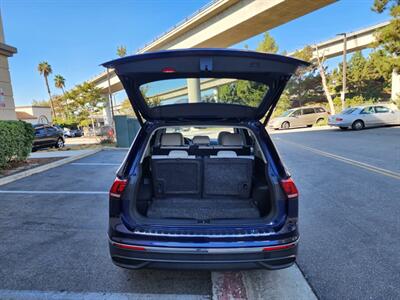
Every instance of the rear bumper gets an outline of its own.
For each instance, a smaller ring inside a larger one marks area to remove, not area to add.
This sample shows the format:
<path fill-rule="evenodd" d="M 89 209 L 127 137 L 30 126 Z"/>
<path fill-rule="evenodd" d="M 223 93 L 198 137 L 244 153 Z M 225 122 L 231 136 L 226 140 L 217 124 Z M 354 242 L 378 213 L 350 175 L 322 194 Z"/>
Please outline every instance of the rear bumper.
<path fill-rule="evenodd" d="M 282 269 L 290 266 L 295 262 L 297 251 L 297 241 L 290 243 L 271 246 L 260 247 L 212 248 L 160 247 L 152 247 L 135 245 L 115 242 L 110 240 L 109 245 L 111 258 L 114 264 L 121 267 L 132 269 L 148 268 L 179 269 L 229 270 L 240 269 Z"/>

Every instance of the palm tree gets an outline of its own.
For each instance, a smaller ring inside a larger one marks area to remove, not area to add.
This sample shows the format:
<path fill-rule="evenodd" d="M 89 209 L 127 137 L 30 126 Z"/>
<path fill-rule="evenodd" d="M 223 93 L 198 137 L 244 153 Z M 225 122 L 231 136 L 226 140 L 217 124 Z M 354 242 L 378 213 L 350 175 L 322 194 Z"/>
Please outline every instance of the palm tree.
<path fill-rule="evenodd" d="M 40 63 L 39 62 L 38 69 L 39 73 L 44 76 L 46 86 L 50 101 L 51 108 L 53 116 L 54 119 L 55 115 L 56 117 L 52 99 L 52 98 L 48 81 L 48 76 L 52 73 L 52 69 L 50 64 L 48 62 L 44 61 Z"/>
<path fill-rule="evenodd" d="M 64 91 L 65 85 L 65 78 L 61 75 L 55 75 L 54 79 L 55 87 L 61 89 L 63 93 L 64 95 L 65 93 L 65 89 Z"/>
<path fill-rule="evenodd" d="M 117 54 L 119 57 L 123 57 L 126 56 L 127 50 L 126 52 L 126 47 L 121 45 L 122 46 L 118 46 L 117 49 Z"/>

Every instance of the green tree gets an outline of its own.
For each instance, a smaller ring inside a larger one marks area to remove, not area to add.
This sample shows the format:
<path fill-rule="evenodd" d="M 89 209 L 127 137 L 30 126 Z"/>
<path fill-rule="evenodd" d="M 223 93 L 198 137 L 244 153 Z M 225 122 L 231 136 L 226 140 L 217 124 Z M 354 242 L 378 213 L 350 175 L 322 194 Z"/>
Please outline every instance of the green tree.
<path fill-rule="evenodd" d="M 126 56 L 127 53 L 126 46 L 120 45 L 122 46 L 118 46 L 117 49 L 117 54 L 119 57 L 123 57 Z"/>
<path fill-rule="evenodd" d="M 51 93 L 48 81 L 48 77 L 52 72 L 52 68 L 50 64 L 48 62 L 44 61 L 40 63 L 39 62 L 38 69 L 39 73 L 44 77 L 47 90 L 49 96 L 50 104 L 52 111 L 53 117 L 55 117 L 55 111 L 53 105 Z"/>
<path fill-rule="evenodd" d="M 263 39 L 258 45 L 255 51 L 272 53 L 277 53 L 279 49 L 279 48 L 274 38 L 267 32 L 265 32 L 263 38 Z"/>
<path fill-rule="evenodd" d="M 62 93 L 65 94 L 65 89 L 64 91 L 65 85 L 65 78 L 61 75 L 57 74 L 59 75 L 55 75 L 54 79 L 54 83 L 56 88 L 61 89 Z"/>
<path fill-rule="evenodd" d="M 378 31 L 376 35 L 376 46 L 382 48 L 393 56 L 393 61 L 398 68 L 400 65 L 400 0 L 375 0 L 372 9 L 378 13 L 382 13 L 388 9 L 392 18 L 388 26 L 385 27 Z"/>
<path fill-rule="evenodd" d="M 69 117 L 77 123 L 81 125 L 87 124 L 90 119 L 90 115 L 97 113 L 101 111 L 104 104 L 107 100 L 101 93 L 101 90 L 92 83 L 88 82 L 85 82 L 81 84 L 76 86 L 72 89 L 66 92 L 63 97 L 65 102 L 69 102 L 69 108 L 71 112 L 73 117 Z"/>

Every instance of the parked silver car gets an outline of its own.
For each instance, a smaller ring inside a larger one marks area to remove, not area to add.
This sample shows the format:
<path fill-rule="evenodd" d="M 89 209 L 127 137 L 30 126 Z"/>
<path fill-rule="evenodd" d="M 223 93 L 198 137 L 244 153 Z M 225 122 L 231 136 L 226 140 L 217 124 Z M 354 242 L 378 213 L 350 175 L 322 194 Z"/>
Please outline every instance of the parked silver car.
<path fill-rule="evenodd" d="M 384 105 L 368 105 L 366 106 L 360 106 L 348 108 L 343 111 L 339 114 L 334 115 L 330 116 L 328 120 L 328 124 L 332 126 L 336 126 L 343 130 L 350 128 L 354 130 L 360 130 L 366 127 L 380 126 L 385 125 L 393 125 L 400 124 L 400 112 L 389 107 Z"/>
<path fill-rule="evenodd" d="M 297 127 L 304 127 L 322 123 L 328 119 L 329 113 L 322 107 L 302 107 L 291 109 L 286 111 L 278 117 L 271 120 L 268 125 L 269 128 L 278 129 L 287 129 Z"/>

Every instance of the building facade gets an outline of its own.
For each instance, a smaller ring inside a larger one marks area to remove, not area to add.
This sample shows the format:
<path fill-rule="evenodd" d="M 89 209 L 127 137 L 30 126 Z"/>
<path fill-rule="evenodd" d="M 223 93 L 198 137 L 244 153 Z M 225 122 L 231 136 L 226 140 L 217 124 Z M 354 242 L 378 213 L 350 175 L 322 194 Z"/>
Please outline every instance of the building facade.
<path fill-rule="evenodd" d="M 13 94 L 9 69 L 8 58 L 17 52 L 16 48 L 9 45 L 5 44 L 5 42 L 1 13 L 0 14 L 0 120 L 16 120 L 15 104 L 14 103 Z"/>
<path fill-rule="evenodd" d="M 15 107 L 16 115 L 17 119 L 20 120 L 33 124 L 51 124 L 52 120 L 51 112 L 51 108 L 48 106 L 41 106 L 33 105 L 31 106 L 19 106 Z"/>

